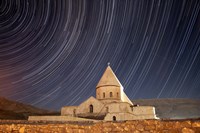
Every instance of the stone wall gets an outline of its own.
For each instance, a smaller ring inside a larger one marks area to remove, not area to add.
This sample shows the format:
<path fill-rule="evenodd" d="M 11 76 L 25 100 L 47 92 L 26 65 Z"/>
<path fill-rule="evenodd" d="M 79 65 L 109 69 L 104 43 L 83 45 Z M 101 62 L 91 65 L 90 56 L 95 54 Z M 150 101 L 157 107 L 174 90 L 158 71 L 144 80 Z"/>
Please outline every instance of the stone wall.
<path fill-rule="evenodd" d="M 54 122 L 59 121 L 86 121 L 97 122 L 97 120 L 90 119 L 86 119 L 77 117 L 67 116 L 29 116 L 28 120 L 31 121 L 53 121 L 51 122 L 56 121 Z"/>
<path fill-rule="evenodd" d="M 61 110 L 61 115 L 64 116 L 66 115 L 71 116 L 75 116 L 76 115 L 76 111 L 78 107 L 79 106 L 64 106 L 66 107 L 62 107 Z"/>
<path fill-rule="evenodd" d="M 8 132 L 25 133 L 46 132 L 45 133 L 55 132 L 68 133 L 66 132 L 72 133 L 70 132 L 79 133 L 88 133 L 115 132 L 120 132 L 141 133 L 149 133 L 153 132 L 168 133 L 199 133 L 200 131 L 200 120 L 191 120 L 171 121 L 151 120 L 140 120 L 136 121 L 118 122 L 100 122 L 91 124 L 85 123 L 78 123 L 78 122 L 73 124 L 61 123 L 48 123 L 42 122 L 44 123 L 40 123 L 34 122 L 36 123 L 30 123 L 27 121 L 23 123 L 24 122 L 13 122 L 16 124 L 12 124 L 12 120 L 11 122 L 7 121 L 6 122 L 2 121 L 0 121 L 0 133 L 4 132 L 6 133 Z"/>
<path fill-rule="evenodd" d="M 93 97 L 91 97 L 79 105 L 76 111 L 77 114 L 82 114 L 91 112 L 90 111 L 90 105 L 94 106 L 93 107 L 93 113 L 99 113 L 102 109 L 104 106 L 104 104 L 100 102 L 100 101 Z"/>
<path fill-rule="evenodd" d="M 111 86 L 105 85 L 107 86 L 102 86 L 96 89 L 96 98 L 99 100 L 104 100 L 108 99 L 106 100 L 111 100 L 113 99 L 119 101 L 121 98 L 120 87 L 116 86 Z M 110 95 L 111 91 L 112 93 L 112 98 Z M 105 93 L 105 97 L 104 95 Z"/>

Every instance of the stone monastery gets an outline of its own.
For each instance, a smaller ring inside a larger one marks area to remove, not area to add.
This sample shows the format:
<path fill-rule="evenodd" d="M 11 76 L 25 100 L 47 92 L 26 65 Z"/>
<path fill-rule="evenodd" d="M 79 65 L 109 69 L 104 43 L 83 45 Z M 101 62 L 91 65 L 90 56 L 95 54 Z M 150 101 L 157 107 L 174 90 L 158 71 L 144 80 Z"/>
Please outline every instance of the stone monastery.
<path fill-rule="evenodd" d="M 92 96 L 78 106 L 68 106 L 62 107 L 61 111 L 61 115 L 65 116 L 69 116 L 85 118 L 101 120 L 110 121 L 134 120 L 139 119 L 156 119 L 155 112 L 155 108 L 151 106 L 134 106 L 134 105 L 124 92 L 123 87 L 112 70 L 110 66 L 108 66 L 99 82 L 96 87 L 96 98 L 92 97 Z"/>

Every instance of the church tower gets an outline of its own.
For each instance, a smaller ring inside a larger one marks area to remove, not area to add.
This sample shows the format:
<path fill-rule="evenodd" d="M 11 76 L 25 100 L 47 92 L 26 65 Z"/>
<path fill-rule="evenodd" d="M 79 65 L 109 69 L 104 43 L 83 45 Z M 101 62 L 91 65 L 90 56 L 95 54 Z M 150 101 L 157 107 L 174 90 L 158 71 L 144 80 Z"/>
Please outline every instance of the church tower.
<path fill-rule="evenodd" d="M 96 87 L 96 98 L 101 101 L 105 103 L 114 102 L 127 102 L 132 105 L 134 105 L 133 104 L 126 95 L 123 90 L 123 87 L 119 81 L 109 65 L 108 66 L 105 71 L 99 82 Z"/>

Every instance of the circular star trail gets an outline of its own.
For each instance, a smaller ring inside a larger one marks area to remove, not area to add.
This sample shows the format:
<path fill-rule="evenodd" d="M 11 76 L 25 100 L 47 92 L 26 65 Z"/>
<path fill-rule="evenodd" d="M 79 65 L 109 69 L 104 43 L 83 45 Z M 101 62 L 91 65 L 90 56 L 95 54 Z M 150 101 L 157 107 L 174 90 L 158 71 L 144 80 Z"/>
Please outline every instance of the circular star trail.
<path fill-rule="evenodd" d="M 59 109 L 65 105 L 75 105 L 79 104 L 90 96 L 95 95 L 95 87 L 107 66 L 108 61 L 124 87 L 124 90 L 130 99 L 147 98 L 200 98 L 200 1 L 196 0 L 155 0 L 54 0 L 0 0 L 0 96 L 41 107 L 51 109 Z"/>

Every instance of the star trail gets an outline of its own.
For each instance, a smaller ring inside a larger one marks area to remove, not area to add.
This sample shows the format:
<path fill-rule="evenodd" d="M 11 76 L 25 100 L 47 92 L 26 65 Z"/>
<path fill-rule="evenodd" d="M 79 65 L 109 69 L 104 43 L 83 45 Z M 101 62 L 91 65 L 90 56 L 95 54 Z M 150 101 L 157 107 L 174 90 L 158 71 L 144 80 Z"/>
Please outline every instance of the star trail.
<path fill-rule="evenodd" d="M 0 96 L 4 97 L 39 107 L 58 110 L 65 105 L 77 105 L 92 95 L 95 96 L 95 88 L 106 67 L 108 62 L 124 87 L 124 90 L 130 99 L 163 98 L 189 98 L 200 99 L 200 0 L 0 0 Z"/>

